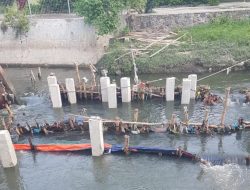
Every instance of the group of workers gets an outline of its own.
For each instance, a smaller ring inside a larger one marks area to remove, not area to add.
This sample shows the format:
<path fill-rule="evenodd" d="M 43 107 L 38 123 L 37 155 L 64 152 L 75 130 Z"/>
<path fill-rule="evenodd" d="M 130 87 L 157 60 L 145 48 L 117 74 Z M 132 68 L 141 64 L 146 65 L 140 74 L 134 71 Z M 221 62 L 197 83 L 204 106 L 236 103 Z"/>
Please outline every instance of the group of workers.
<path fill-rule="evenodd" d="M 139 124 L 140 122 L 123 123 L 121 119 L 118 117 L 112 122 L 108 122 L 104 123 L 104 131 L 114 132 L 124 134 L 144 134 L 152 132 L 166 132 L 172 134 L 194 134 L 198 135 L 201 134 L 205 134 L 210 135 L 214 133 L 222 133 L 220 134 L 232 133 L 246 128 L 250 128 L 250 122 L 245 121 L 243 118 L 239 118 L 238 121 L 229 126 L 221 126 L 223 127 L 209 125 L 207 120 L 203 120 L 202 124 L 192 124 L 188 122 L 179 122 L 178 123 L 173 113 L 173 115 L 170 122 L 162 124 L 162 127 L 158 128 L 160 130 L 156 130 L 156 127 L 151 127 L 153 126 Z M 11 132 L 15 131 L 19 136 L 30 134 L 44 134 L 46 135 L 52 133 L 57 133 L 69 131 L 79 131 L 83 132 L 89 130 L 87 118 L 83 116 L 66 116 L 63 121 L 50 124 L 46 121 L 41 125 L 36 121 L 35 125 L 30 125 L 27 121 L 23 126 L 19 123 L 13 128 Z"/>
<path fill-rule="evenodd" d="M 204 104 L 210 106 L 218 104 L 216 103 L 221 103 L 222 101 L 221 97 L 217 96 L 219 95 L 214 95 L 214 94 L 210 92 L 209 87 L 204 86 L 200 86 L 200 88 L 199 86 L 196 92 L 196 100 L 204 101 L 203 102 Z"/>
<path fill-rule="evenodd" d="M 88 130 L 88 128 L 86 124 L 84 122 L 84 117 L 80 116 L 75 116 L 77 117 L 68 117 L 64 119 L 64 121 L 59 122 L 55 122 L 52 124 L 51 125 L 46 121 L 45 120 L 43 124 L 39 124 L 36 120 L 35 123 L 35 125 L 30 125 L 27 121 L 26 123 L 22 125 L 19 123 L 13 128 L 16 133 L 20 136 L 25 135 L 37 135 L 42 134 L 47 135 L 51 133 L 59 133 L 69 131 L 79 131 L 83 132 L 87 130 Z"/>

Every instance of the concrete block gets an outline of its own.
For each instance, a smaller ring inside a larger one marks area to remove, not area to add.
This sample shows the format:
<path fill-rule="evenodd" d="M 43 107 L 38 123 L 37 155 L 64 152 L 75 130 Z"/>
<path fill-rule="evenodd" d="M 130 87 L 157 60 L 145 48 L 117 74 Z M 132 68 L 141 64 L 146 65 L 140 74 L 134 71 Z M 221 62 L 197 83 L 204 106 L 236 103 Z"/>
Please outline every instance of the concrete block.
<path fill-rule="evenodd" d="M 99 156 L 103 155 L 104 149 L 103 129 L 103 125 L 102 121 L 100 117 L 94 117 L 92 116 L 89 120 L 89 127 L 90 137 L 92 149 L 92 156 Z"/>
<path fill-rule="evenodd" d="M 65 81 L 66 87 L 68 98 L 69 103 L 72 104 L 76 104 L 77 100 L 76 97 L 76 93 L 74 79 L 72 78 L 66 78 Z"/>
<path fill-rule="evenodd" d="M 8 168 L 16 166 L 17 162 L 17 159 L 14 147 L 13 146 L 9 131 L 7 130 L 0 130 L 0 159 L 4 168 Z"/>
<path fill-rule="evenodd" d="M 131 91 L 130 78 L 128 77 L 124 77 L 120 79 L 121 88 L 122 102 L 131 102 Z"/>
<path fill-rule="evenodd" d="M 58 84 L 52 84 L 49 86 L 49 90 L 52 103 L 54 109 L 55 108 L 61 108 L 62 106 L 62 102 L 61 98 L 60 89 Z"/>
<path fill-rule="evenodd" d="M 182 87 L 182 91 L 181 104 L 189 104 L 190 102 L 191 85 L 191 80 L 186 78 L 183 79 Z"/>
<path fill-rule="evenodd" d="M 191 99 L 195 99 L 197 86 L 197 75 L 196 74 L 192 74 L 188 76 L 188 79 L 192 80 L 191 81 L 191 92 L 190 97 Z"/>
<path fill-rule="evenodd" d="M 117 108 L 117 97 L 116 84 L 110 84 L 108 88 L 108 104 L 109 108 Z"/>
<path fill-rule="evenodd" d="M 175 77 L 170 77 L 172 78 L 167 78 L 166 81 L 166 101 L 174 101 L 175 93 Z"/>
<path fill-rule="evenodd" d="M 57 84 L 57 80 L 56 76 L 48 76 L 47 78 L 48 86 L 50 86 L 52 84 Z"/>
<path fill-rule="evenodd" d="M 108 88 L 110 84 L 110 78 L 108 77 L 101 77 L 100 79 L 101 93 L 102 98 L 102 102 L 108 102 Z"/>

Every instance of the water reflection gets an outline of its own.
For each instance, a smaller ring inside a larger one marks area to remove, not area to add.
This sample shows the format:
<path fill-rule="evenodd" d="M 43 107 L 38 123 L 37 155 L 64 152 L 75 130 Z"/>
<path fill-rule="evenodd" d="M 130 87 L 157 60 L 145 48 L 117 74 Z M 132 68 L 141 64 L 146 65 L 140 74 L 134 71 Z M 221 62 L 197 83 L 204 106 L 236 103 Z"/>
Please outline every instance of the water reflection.
<path fill-rule="evenodd" d="M 223 138 L 220 134 L 218 137 L 219 140 L 218 145 L 218 153 L 223 154 L 224 153 L 223 146 Z"/>
<path fill-rule="evenodd" d="M 0 170 L 2 172 L 3 172 L 3 173 L 5 177 L 6 184 L 9 190 L 24 190 L 24 187 L 22 182 L 22 178 L 20 176 L 19 166 L 17 165 L 16 167 L 12 168 L 5 169 L 1 169 Z M 1 184 L 0 186 L 1 188 Z M 2 170 L 4 170 L 2 171 L 1 170 Z"/>
<path fill-rule="evenodd" d="M 93 157 L 92 160 L 92 167 L 93 175 L 95 179 L 95 181 L 101 184 L 108 180 L 109 174 L 108 176 L 109 172 L 109 168 L 111 167 L 108 159 L 101 157 Z"/>

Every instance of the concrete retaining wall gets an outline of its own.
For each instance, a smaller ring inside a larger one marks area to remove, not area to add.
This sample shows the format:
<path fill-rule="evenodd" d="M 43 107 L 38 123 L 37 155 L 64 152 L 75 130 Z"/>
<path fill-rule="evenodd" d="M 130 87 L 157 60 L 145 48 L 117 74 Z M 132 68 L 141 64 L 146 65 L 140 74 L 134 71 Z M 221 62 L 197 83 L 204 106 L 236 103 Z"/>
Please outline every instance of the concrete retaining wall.
<path fill-rule="evenodd" d="M 13 31 L 9 30 L 4 34 L 0 30 L 0 64 L 29 64 L 33 65 L 40 64 L 56 65 L 60 64 L 67 65 L 71 65 L 76 62 L 87 64 L 91 62 L 94 63 L 101 58 L 104 52 L 104 46 L 106 46 L 107 40 L 106 38 L 97 37 L 94 28 L 84 23 L 83 18 L 72 15 L 47 15 L 45 16 L 34 16 L 30 17 L 30 29 L 26 36 L 22 36 L 21 38 L 16 38 Z"/>
<path fill-rule="evenodd" d="M 139 31 L 158 32 L 165 32 L 180 28 L 186 27 L 208 22 L 212 19 L 218 17 L 223 16 L 235 18 L 249 18 L 250 16 L 250 9 L 244 9 L 242 10 L 225 10 L 201 12 L 190 12 L 189 14 L 187 10 L 186 13 L 179 12 L 181 13 L 174 13 L 172 12 L 168 14 L 169 13 L 164 13 L 163 11 L 155 14 L 149 14 L 133 15 L 130 19 L 130 28 L 134 31 L 141 32 Z"/>

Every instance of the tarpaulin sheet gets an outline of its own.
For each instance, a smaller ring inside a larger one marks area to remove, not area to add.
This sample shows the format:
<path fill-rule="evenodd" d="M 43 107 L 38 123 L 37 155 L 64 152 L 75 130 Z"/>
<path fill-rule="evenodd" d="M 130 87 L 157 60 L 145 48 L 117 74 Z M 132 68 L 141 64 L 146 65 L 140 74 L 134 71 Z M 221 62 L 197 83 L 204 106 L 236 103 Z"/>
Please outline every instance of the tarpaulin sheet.
<path fill-rule="evenodd" d="M 39 145 L 34 145 L 36 151 L 48 152 L 52 152 L 69 151 L 74 151 L 87 150 L 91 150 L 91 144 L 66 144 L 41 144 Z M 14 144 L 15 151 L 16 150 L 30 150 L 32 149 L 30 145 L 28 144 Z M 111 147 L 111 145 L 107 144 L 105 144 L 105 149 L 110 149 Z"/>

